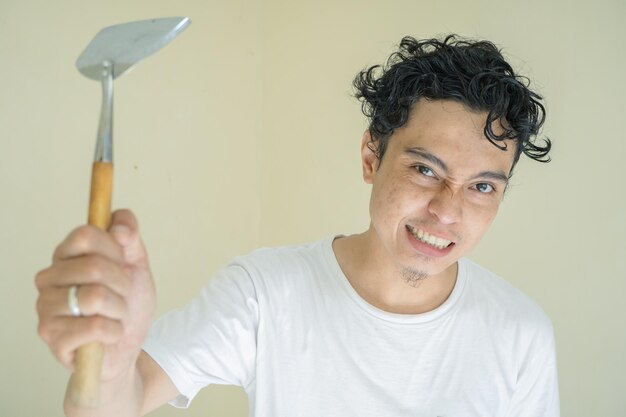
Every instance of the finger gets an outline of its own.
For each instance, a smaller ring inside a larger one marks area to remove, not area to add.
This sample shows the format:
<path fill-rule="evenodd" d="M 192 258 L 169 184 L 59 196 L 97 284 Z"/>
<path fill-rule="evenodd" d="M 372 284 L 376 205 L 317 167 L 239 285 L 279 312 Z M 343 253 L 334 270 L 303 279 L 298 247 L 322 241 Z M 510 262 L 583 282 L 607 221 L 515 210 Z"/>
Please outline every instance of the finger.
<path fill-rule="evenodd" d="M 111 222 L 109 230 L 114 236 L 120 245 L 125 246 L 132 244 L 134 239 L 139 235 L 139 229 L 138 222 L 132 211 L 125 209 L 121 209 L 113 212 L 111 218 Z"/>
<path fill-rule="evenodd" d="M 122 249 L 110 235 L 94 226 L 88 225 L 75 228 L 55 250 L 53 256 L 53 263 L 74 257 L 90 254 L 99 254 L 109 258 L 121 264 L 123 261 L 123 253 Z"/>
<path fill-rule="evenodd" d="M 82 285 L 77 287 L 76 294 L 76 298 L 79 310 L 83 316 L 99 315 L 112 319 L 120 320 L 126 317 L 128 313 L 127 304 L 123 298 L 108 288 L 100 285 Z M 37 310 L 40 317 L 47 316 L 72 316 L 70 309 L 68 300 L 70 287 L 53 287 L 41 294 L 37 301 Z"/>
<path fill-rule="evenodd" d="M 89 317 L 58 317 L 51 319 L 40 321 L 38 331 L 39 335 L 48 345 L 55 357 L 63 364 L 67 367 L 71 369 L 74 358 L 75 350 L 88 343 L 94 342 L 98 342 L 111 345 L 117 343 L 123 335 L 123 327 L 121 322 L 117 320 L 108 319 L 101 316 L 93 316 Z"/>
<path fill-rule="evenodd" d="M 39 272 L 35 277 L 35 281 L 40 293 L 51 287 L 68 287 L 73 285 L 100 284 L 109 288 L 122 297 L 126 297 L 130 293 L 132 284 L 130 279 L 122 267 L 113 261 L 106 257 L 93 254 L 59 261 L 50 267 Z"/>
<path fill-rule="evenodd" d="M 126 209 L 122 209 L 114 212 L 112 215 L 111 225 L 109 231 L 114 239 L 123 249 L 125 263 L 135 266 L 143 266 L 147 265 L 147 257 L 145 248 L 141 240 L 139 230 L 137 219 L 131 211 Z"/>

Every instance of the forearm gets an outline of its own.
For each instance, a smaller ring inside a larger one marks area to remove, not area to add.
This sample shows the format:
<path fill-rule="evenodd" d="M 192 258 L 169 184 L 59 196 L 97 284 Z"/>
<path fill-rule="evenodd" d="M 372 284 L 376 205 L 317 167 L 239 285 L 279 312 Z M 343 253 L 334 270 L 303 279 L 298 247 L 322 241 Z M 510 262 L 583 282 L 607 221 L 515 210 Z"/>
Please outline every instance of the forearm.
<path fill-rule="evenodd" d="M 141 375 L 136 366 L 111 380 L 101 383 L 99 397 L 99 406 L 95 408 L 85 407 L 76 407 L 72 400 L 69 385 L 66 393 L 64 404 L 65 415 L 69 417 L 136 417 L 140 415 L 144 399 L 143 381 Z"/>

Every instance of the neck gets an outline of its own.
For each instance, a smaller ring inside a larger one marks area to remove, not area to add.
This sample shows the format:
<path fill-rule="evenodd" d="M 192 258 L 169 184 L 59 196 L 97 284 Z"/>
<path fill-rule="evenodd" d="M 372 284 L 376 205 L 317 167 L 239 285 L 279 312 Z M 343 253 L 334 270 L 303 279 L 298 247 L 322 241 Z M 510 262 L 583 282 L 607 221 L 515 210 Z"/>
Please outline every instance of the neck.
<path fill-rule="evenodd" d="M 373 231 L 369 230 L 364 233 L 336 239 L 333 243 L 333 249 L 341 269 L 354 289 L 365 301 L 382 310 L 393 313 L 404 314 L 420 314 L 436 309 L 448 298 L 456 282 L 457 270 L 457 262 L 440 273 L 435 275 L 425 276 L 394 264 L 390 258 L 373 237 Z"/>

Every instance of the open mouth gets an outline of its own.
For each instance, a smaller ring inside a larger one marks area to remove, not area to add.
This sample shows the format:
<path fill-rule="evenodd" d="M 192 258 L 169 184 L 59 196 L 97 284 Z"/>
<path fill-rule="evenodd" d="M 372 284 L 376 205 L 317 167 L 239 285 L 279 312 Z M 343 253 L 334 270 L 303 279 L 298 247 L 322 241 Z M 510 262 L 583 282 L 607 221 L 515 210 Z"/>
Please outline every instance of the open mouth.
<path fill-rule="evenodd" d="M 409 225 L 406 225 L 407 230 L 419 241 L 424 243 L 437 249 L 442 250 L 454 245 L 453 241 L 448 240 L 435 236 L 431 235 L 424 231 L 413 227 Z"/>

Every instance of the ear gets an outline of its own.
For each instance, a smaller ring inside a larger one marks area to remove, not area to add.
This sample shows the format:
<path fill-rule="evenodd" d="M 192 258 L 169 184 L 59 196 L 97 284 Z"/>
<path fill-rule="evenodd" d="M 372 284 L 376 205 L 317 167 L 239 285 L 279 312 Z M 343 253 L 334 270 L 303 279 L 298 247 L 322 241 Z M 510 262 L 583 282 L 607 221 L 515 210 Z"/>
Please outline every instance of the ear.
<path fill-rule="evenodd" d="M 375 173 L 377 169 L 379 160 L 376 154 L 378 143 L 372 139 L 370 132 L 366 130 L 363 135 L 361 145 L 361 152 L 363 175 L 364 182 L 368 184 L 373 183 Z"/>

